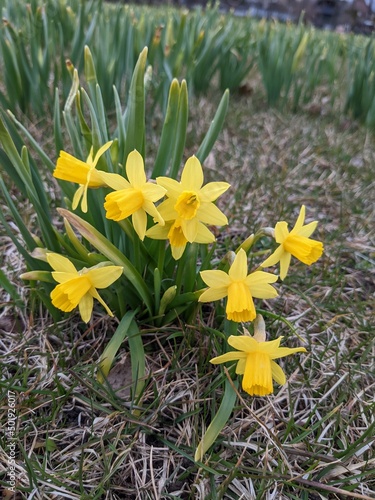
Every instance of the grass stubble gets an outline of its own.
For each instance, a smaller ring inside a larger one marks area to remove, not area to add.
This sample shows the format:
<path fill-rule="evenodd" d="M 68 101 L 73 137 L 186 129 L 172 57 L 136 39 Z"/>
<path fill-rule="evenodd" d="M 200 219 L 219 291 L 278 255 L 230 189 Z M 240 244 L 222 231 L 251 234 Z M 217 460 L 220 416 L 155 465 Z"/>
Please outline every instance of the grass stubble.
<path fill-rule="evenodd" d="M 76 315 L 56 325 L 36 303 L 17 277 L 25 268 L 6 236 L 1 235 L 2 268 L 11 278 L 29 307 L 15 310 L 6 293 L 2 293 L 0 319 L 1 404 L 0 421 L 4 427 L 7 417 L 6 394 L 8 389 L 17 393 L 17 478 L 20 498 L 46 499 L 268 499 L 306 499 L 375 498 L 374 409 L 375 380 L 373 331 L 374 265 L 374 181 L 375 147 L 372 133 L 321 103 L 296 114 L 266 109 L 256 90 L 254 96 L 232 96 L 225 128 L 205 164 L 208 180 L 216 180 L 218 171 L 233 187 L 220 204 L 231 222 L 219 236 L 217 251 L 219 256 L 261 226 L 270 226 L 283 218 L 293 225 L 301 205 L 306 204 L 308 220 L 320 220 L 316 236 L 326 245 L 323 257 L 311 269 L 295 263 L 276 300 L 260 305 L 265 312 L 275 315 L 267 320 L 270 336 L 284 335 L 292 348 L 294 336 L 278 316 L 283 316 L 291 322 L 309 352 L 287 360 L 288 383 L 269 397 L 255 399 L 241 392 L 234 413 L 213 447 L 198 465 L 193 460 L 195 449 L 221 401 L 224 370 L 207 362 L 218 353 L 219 338 L 206 333 L 215 324 L 209 306 L 194 325 L 176 324 L 159 331 L 142 325 L 149 374 L 139 402 L 130 403 L 129 363 L 125 343 L 117 359 L 119 364 L 108 385 L 97 383 L 93 366 L 116 327 L 116 322 L 96 313 L 87 328 Z M 192 99 L 187 158 L 204 133 L 216 96 Z M 5 438 L 1 435 L 0 478 L 6 480 Z"/>

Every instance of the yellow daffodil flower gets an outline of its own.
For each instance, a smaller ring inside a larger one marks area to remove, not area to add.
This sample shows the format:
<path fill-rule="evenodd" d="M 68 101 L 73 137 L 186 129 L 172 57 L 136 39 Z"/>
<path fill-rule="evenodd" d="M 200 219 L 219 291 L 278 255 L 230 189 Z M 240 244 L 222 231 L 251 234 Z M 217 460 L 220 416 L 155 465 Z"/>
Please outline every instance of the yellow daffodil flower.
<path fill-rule="evenodd" d="M 197 234 L 202 232 L 202 226 L 200 223 L 211 225 L 224 225 L 228 224 L 227 218 L 213 202 L 231 186 L 225 182 L 212 182 L 203 186 L 204 179 L 202 167 L 198 159 L 194 155 L 187 160 L 182 173 L 180 182 L 170 178 L 164 177 L 158 177 L 156 180 L 158 185 L 166 189 L 167 198 L 158 208 L 162 216 L 165 221 L 176 221 L 178 227 L 187 241 L 191 243 L 201 237 Z M 205 230 L 206 238 L 209 236 Z"/>
<path fill-rule="evenodd" d="M 82 211 L 86 213 L 88 209 L 87 202 L 87 188 L 99 188 L 107 185 L 106 181 L 113 176 L 116 178 L 120 176 L 102 171 L 97 171 L 96 166 L 100 158 L 110 147 L 113 141 L 109 141 L 102 146 L 93 158 L 93 148 L 91 148 L 88 158 L 85 162 L 76 158 L 65 151 L 61 151 L 53 174 L 55 178 L 80 184 L 73 198 L 72 207 L 75 210 L 82 198 L 81 207 Z"/>
<path fill-rule="evenodd" d="M 323 244 L 316 240 L 310 238 L 318 223 L 316 220 L 304 226 L 305 214 L 305 206 L 302 206 L 298 217 L 294 227 L 289 233 L 288 228 L 288 224 L 284 221 L 278 222 L 275 227 L 275 241 L 281 245 L 261 264 L 261 267 L 268 267 L 280 262 L 280 278 L 284 280 L 288 271 L 292 255 L 305 264 L 310 265 L 318 260 L 321 256 L 323 252 Z"/>
<path fill-rule="evenodd" d="M 210 360 L 211 364 L 218 364 L 230 361 L 238 361 L 236 368 L 236 374 L 243 375 L 242 384 L 242 389 L 252 396 L 264 396 L 273 393 L 273 387 L 272 380 L 274 379 L 278 384 L 282 385 L 286 383 L 286 378 L 282 368 L 273 360 L 298 352 L 306 352 L 306 349 L 302 347 L 292 348 L 280 347 L 280 343 L 283 337 L 277 339 L 272 341 L 265 341 L 265 337 L 257 336 L 242 335 L 244 336 L 230 336 L 227 343 L 238 351 L 231 351 Z"/>
<path fill-rule="evenodd" d="M 105 265 L 101 265 L 83 269 L 78 271 L 70 260 L 67 258 L 55 253 L 47 253 L 47 261 L 53 269 L 52 276 L 59 284 L 54 289 L 51 293 L 52 304 L 57 308 L 65 312 L 69 312 L 78 306 L 82 320 L 87 323 L 90 319 L 93 311 L 93 298 L 97 299 L 103 306 L 109 315 L 113 317 L 113 314 L 98 293 L 96 289 L 101 289 L 106 288 L 119 278 L 123 271 L 122 266 Z"/>
<path fill-rule="evenodd" d="M 146 181 L 146 178 L 143 159 L 141 155 L 138 151 L 134 150 L 128 156 L 126 164 L 126 172 L 128 180 L 119 176 L 108 181 L 108 185 L 115 191 L 106 196 L 104 207 L 106 210 L 106 218 L 118 221 L 126 218 L 132 215 L 132 224 L 140 239 L 143 240 L 145 236 L 147 225 L 147 213 L 153 217 L 155 221 L 164 226 L 164 220 L 155 206 L 154 203 L 159 200 L 165 195 L 166 191 L 162 186 Z"/>
<path fill-rule="evenodd" d="M 166 222 L 164 226 L 158 224 L 147 230 L 146 235 L 147 236 L 153 239 L 165 240 L 168 239 L 170 243 L 172 255 L 175 260 L 180 259 L 188 242 L 182 230 L 182 220 L 178 218 L 177 220 Z M 194 242 L 204 244 L 211 243 L 216 239 L 209 229 L 202 223 L 198 221 L 197 228 L 197 233 Z"/>
<path fill-rule="evenodd" d="M 269 273 L 258 271 L 248 274 L 246 251 L 240 249 L 227 273 L 220 270 L 207 270 L 200 273 L 203 280 L 209 288 L 203 292 L 199 299 L 200 302 L 206 302 L 215 301 L 227 296 L 226 314 L 228 319 L 233 321 L 240 322 L 252 321 L 256 316 L 255 307 L 253 301 L 253 297 L 263 299 L 273 298 L 277 296 L 277 292 L 270 284 L 276 282 L 278 277 Z"/>

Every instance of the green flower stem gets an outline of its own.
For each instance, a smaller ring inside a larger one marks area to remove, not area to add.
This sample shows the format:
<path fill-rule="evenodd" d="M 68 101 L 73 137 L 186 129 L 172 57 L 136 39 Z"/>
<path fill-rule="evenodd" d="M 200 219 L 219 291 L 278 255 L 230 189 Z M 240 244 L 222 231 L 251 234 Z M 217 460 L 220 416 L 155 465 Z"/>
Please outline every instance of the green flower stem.
<path fill-rule="evenodd" d="M 161 285 L 161 277 L 159 268 L 155 268 L 154 271 L 154 306 L 155 314 L 157 314 L 159 310 L 160 303 Z"/>

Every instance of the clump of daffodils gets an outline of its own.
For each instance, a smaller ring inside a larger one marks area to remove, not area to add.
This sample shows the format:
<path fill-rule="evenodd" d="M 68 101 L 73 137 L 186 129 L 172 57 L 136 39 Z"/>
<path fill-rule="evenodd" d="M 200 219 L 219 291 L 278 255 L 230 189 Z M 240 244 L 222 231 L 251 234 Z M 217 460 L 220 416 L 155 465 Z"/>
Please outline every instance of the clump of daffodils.
<path fill-rule="evenodd" d="M 131 233 L 130 254 L 138 265 L 141 257 L 147 261 L 144 272 L 153 268 L 155 310 L 154 315 L 160 325 L 185 286 L 181 275 L 191 279 L 190 273 L 198 274 L 205 288 L 190 290 L 189 300 L 199 303 L 224 303 L 227 324 L 253 323 L 254 334 L 250 335 L 248 329 L 242 324 L 242 332 L 227 336 L 227 343 L 232 349 L 209 360 L 212 364 L 235 363 L 234 372 L 241 378 L 243 391 L 252 396 L 264 397 L 274 392 L 273 382 L 282 385 L 286 383 L 286 375 L 276 360 L 293 354 L 307 352 L 304 347 L 281 347 L 282 337 L 267 341 L 265 322 L 257 310 L 257 301 L 274 299 L 278 294 L 278 281 L 285 280 L 293 257 L 309 266 L 319 259 L 323 252 L 323 243 L 310 238 L 317 225 L 316 221 L 305 225 L 305 206 L 302 206 L 294 227 L 289 231 L 287 221 L 278 221 L 274 228 L 263 229 L 245 239 L 235 251 L 229 251 L 216 270 L 206 259 L 204 265 L 198 259 L 198 253 L 189 254 L 179 269 L 179 262 L 184 258 L 188 245 L 209 245 L 216 240 L 211 226 L 224 226 L 228 224 L 227 216 L 216 206 L 216 200 L 231 187 L 227 182 L 220 181 L 204 184 L 203 168 L 198 158 L 192 155 L 186 162 L 179 180 L 164 176 L 147 179 L 142 155 L 136 149 L 128 155 L 123 175 L 97 168 L 99 161 L 112 145 L 110 140 L 94 154 L 92 148 L 86 161 L 82 161 L 63 151 L 59 155 L 54 175 L 57 179 L 79 184 L 72 200 L 72 210 L 80 209 L 84 214 L 89 213 L 88 190 L 101 188 L 102 205 L 101 209 L 107 224 L 118 224 L 128 237 Z M 99 302 L 109 316 L 113 316 L 113 312 L 97 290 L 108 289 L 109 297 L 125 300 L 113 287 L 123 279 L 134 284 L 150 308 L 150 293 L 141 273 L 126 255 L 120 255 L 115 245 L 102 236 L 95 228 L 70 212 L 64 210 L 78 231 L 110 260 L 90 266 L 77 266 L 68 257 L 46 250 L 44 256 L 51 269 L 51 278 L 56 284 L 50 293 L 52 305 L 64 312 L 70 312 L 78 308 L 82 320 L 87 323 L 91 320 L 95 299 Z M 248 255 L 259 238 L 271 235 L 277 245 L 274 251 L 253 270 L 248 268 Z M 214 419 L 197 449 L 196 458 L 200 460 L 221 430 L 224 420 L 221 414 L 219 419 Z M 106 347 L 101 364 L 100 380 L 107 374 L 120 342 L 116 341 Z M 169 286 L 161 297 L 160 286 L 164 263 L 173 259 L 177 270 L 163 278 Z M 219 411 L 228 418 L 234 403 L 224 399 Z M 69 237 L 82 258 L 82 246 L 70 232 Z M 24 279 L 38 279 L 44 272 L 25 273 Z M 139 336 L 133 348 L 140 357 L 143 349 Z M 280 263 L 279 274 L 275 270 L 263 271 Z M 157 246 L 153 239 L 166 242 Z M 166 260 L 167 249 L 170 253 Z"/>
<path fill-rule="evenodd" d="M 228 225 L 227 218 L 214 202 L 231 186 L 226 182 L 221 181 L 205 184 L 202 166 L 197 157 L 193 156 L 187 160 L 181 174 L 180 181 L 164 176 L 157 177 L 155 181 L 147 180 L 142 156 L 135 150 L 130 153 L 126 161 L 125 176 L 96 169 L 99 159 L 113 145 L 111 140 L 100 148 L 94 156 L 92 148 L 85 163 L 62 150 L 59 156 L 54 174 L 55 178 L 80 184 L 73 198 L 72 209 L 76 209 L 81 201 L 82 212 L 88 212 L 87 189 L 107 188 L 103 208 L 107 219 L 119 221 L 130 217 L 135 232 L 142 242 L 145 238 L 165 240 L 169 243 L 172 256 L 176 261 L 182 258 L 188 243 L 210 244 L 216 240 L 209 227 Z M 198 294 L 200 303 L 221 301 L 225 299 L 226 318 L 230 321 L 240 323 L 255 321 L 256 327 L 253 338 L 247 333 L 228 337 L 228 344 L 236 349 L 210 360 L 214 364 L 237 360 L 236 373 L 243 376 L 243 389 L 251 395 L 261 396 L 272 393 L 272 379 L 281 384 L 285 383 L 285 375 L 274 360 L 296 352 L 305 352 L 304 348 L 294 348 L 280 347 L 281 337 L 266 342 L 264 322 L 257 314 L 254 299 L 271 299 L 279 295 L 275 286 L 278 279 L 284 280 L 288 272 L 292 256 L 309 266 L 323 254 L 323 243 L 310 238 L 317 225 L 317 221 L 304 225 L 306 206 L 302 206 L 294 227 L 290 232 L 286 221 L 277 222 L 275 228 L 258 234 L 272 234 L 278 246 L 272 254 L 261 263 L 259 269 L 249 272 L 246 249 L 250 250 L 256 239 L 253 235 L 244 242 L 236 252 L 229 252 L 230 266 L 226 269 L 204 269 L 199 274 L 207 287 Z M 94 298 L 100 302 L 108 314 L 113 314 L 96 290 L 111 286 L 123 274 L 123 267 L 105 264 L 78 270 L 68 258 L 54 253 L 47 253 L 47 260 L 53 270 L 52 277 L 58 284 L 51 292 L 52 305 L 66 313 L 78 307 L 83 321 L 88 322 L 92 316 Z M 261 270 L 280 263 L 280 275 Z"/>

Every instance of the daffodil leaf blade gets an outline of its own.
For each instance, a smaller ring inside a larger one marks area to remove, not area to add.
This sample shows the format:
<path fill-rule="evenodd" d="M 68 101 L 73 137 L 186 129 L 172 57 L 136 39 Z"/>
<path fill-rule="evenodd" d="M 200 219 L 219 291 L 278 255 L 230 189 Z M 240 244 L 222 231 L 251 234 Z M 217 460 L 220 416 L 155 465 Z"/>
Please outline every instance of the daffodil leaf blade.
<path fill-rule="evenodd" d="M 160 142 L 152 174 L 152 178 L 165 175 L 171 158 L 172 150 L 172 146 L 174 143 L 174 138 L 176 131 L 176 126 L 178 115 L 178 106 L 180 95 L 180 87 L 177 79 L 173 79 L 170 86 L 168 101 Z"/>
<path fill-rule="evenodd" d="M 124 166 L 129 153 L 135 149 L 144 157 L 145 133 L 145 97 L 144 78 L 147 56 L 147 47 L 145 47 L 140 54 L 133 73 L 132 79 L 130 84 L 125 124 L 126 138 L 124 152 L 124 157 L 122 163 Z"/>
<path fill-rule="evenodd" d="M 181 83 L 179 100 L 178 111 L 178 115 L 175 127 L 176 128 L 175 143 L 175 147 L 173 153 L 170 171 L 170 177 L 174 179 L 176 178 L 182 159 L 186 140 L 186 136 L 188 120 L 188 94 L 187 85 L 185 79 Z"/>
<path fill-rule="evenodd" d="M 214 443 L 217 437 L 227 423 L 232 412 L 237 398 L 237 394 L 236 390 L 238 386 L 238 382 L 233 382 L 227 379 L 225 383 L 225 389 L 223 398 L 219 408 L 215 416 L 203 436 L 199 444 L 195 453 L 195 461 L 202 461 L 203 456 L 206 452 Z"/>
<path fill-rule="evenodd" d="M 202 164 L 206 159 L 212 148 L 223 126 L 227 111 L 228 107 L 229 99 L 229 90 L 227 89 L 224 93 L 221 100 L 217 110 L 204 139 L 198 150 L 196 155 Z"/>
<path fill-rule="evenodd" d="M 100 358 L 99 365 L 99 369 L 97 377 L 100 382 L 104 382 L 104 377 L 107 377 L 108 375 L 114 359 L 122 343 L 128 334 L 129 328 L 133 320 L 136 311 L 128 311 L 123 317 L 114 334 L 111 339 L 107 345 Z"/>
<path fill-rule="evenodd" d="M 20 296 L 17 291 L 16 287 L 12 284 L 3 271 L 0 268 L 0 286 L 9 294 L 11 298 L 17 306 L 23 306 L 24 304 Z"/>

